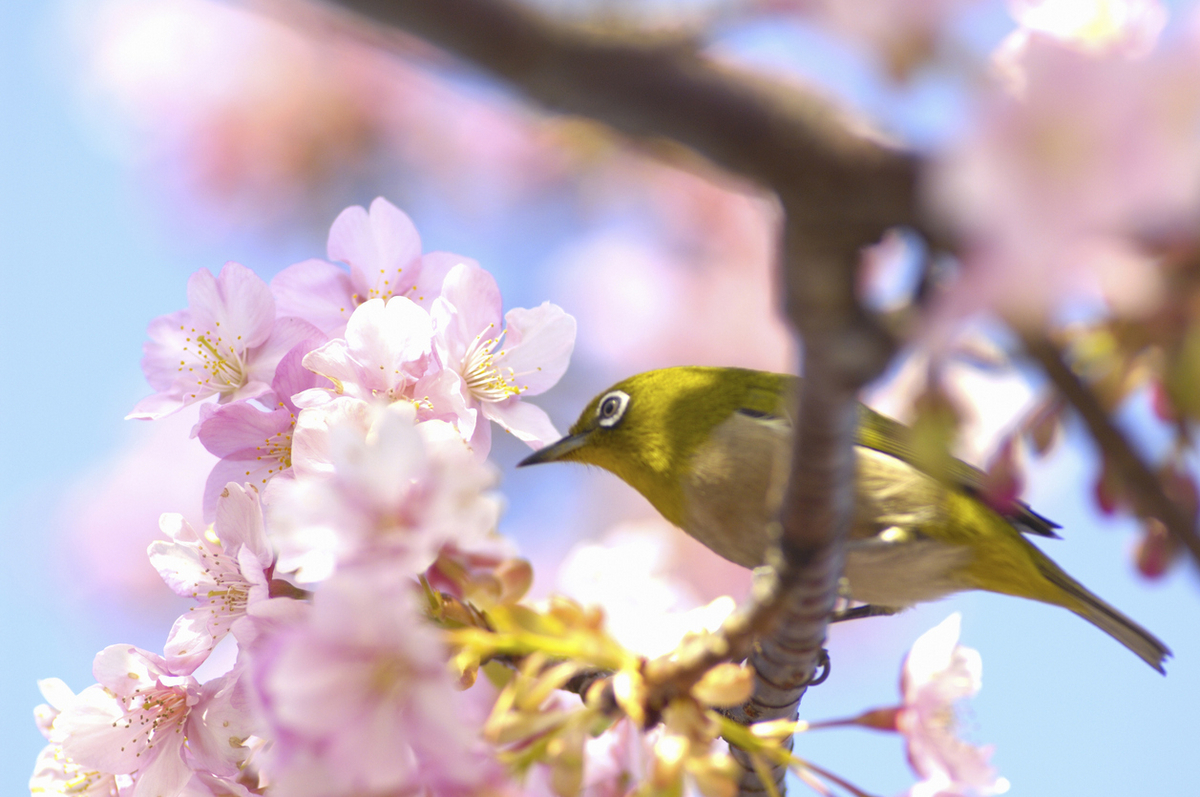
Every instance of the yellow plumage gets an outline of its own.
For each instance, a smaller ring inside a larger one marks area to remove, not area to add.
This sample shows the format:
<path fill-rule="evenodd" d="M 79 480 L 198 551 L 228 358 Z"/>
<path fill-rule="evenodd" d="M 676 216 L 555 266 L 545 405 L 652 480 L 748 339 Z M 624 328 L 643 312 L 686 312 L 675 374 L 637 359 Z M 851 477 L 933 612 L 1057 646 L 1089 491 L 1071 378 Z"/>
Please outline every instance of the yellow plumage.
<path fill-rule="evenodd" d="M 801 380 L 778 374 L 731 368 L 679 367 L 646 372 L 620 382 L 591 401 L 564 439 L 533 454 L 520 464 L 573 460 L 606 468 L 635 488 L 666 518 L 724 557 L 749 568 L 761 565 L 768 545 L 768 524 L 780 507 L 789 467 L 791 425 L 787 415 Z M 967 589 L 979 589 L 1041 601 L 1068 609 L 1110 634 L 1160 672 L 1170 650 L 1158 639 L 1076 582 L 1026 539 L 1022 532 L 1053 536 L 1056 525 L 1019 503 L 1004 517 L 979 499 L 983 474 L 958 460 L 939 463 L 936 477 L 922 468 L 907 427 L 862 407 L 858 440 L 856 510 L 846 557 L 845 582 L 849 598 L 893 610 Z"/>

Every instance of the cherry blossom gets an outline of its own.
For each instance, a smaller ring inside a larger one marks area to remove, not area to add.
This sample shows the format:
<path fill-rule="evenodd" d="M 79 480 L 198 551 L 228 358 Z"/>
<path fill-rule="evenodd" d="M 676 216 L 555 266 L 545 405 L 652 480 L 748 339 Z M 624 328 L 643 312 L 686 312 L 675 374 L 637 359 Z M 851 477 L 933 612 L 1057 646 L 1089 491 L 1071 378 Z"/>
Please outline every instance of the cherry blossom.
<path fill-rule="evenodd" d="M 583 747 L 582 778 L 579 793 L 580 797 L 624 797 L 632 793 L 634 785 L 642 781 L 650 770 L 654 754 L 654 742 L 663 735 L 656 729 L 645 733 L 627 718 L 621 718 L 600 735 L 587 739 Z M 550 768 L 543 764 L 532 769 L 523 786 L 523 794 L 529 797 L 556 797 Z M 577 708 L 579 701 L 571 696 L 559 693 L 550 707 Z M 698 793 L 688 789 L 687 794 Z"/>
<path fill-rule="evenodd" d="M 765 201 L 709 183 L 694 174 L 671 169 L 640 166 L 637 196 L 649 197 L 619 210 L 620 217 L 652 216 L 653 237 L 637 226 L 611 225 L 565 246 L 552 261 L 558 289 L 589 334 L 579 338 L 579 344 L 615 376 L 686 362 L 703 365 L 741 366 L 782 372 L 795 367 L 794 340 L 773 305 L 778 209 Z M 740 319 L 736 325 L 723 322 L 732 316 Z"/>
<path fill-rule="evenodd" d="M 198 0 L 101 0 L 71 7 L 67 16 L 74 34 L 70 48 L 90 120 L 101 139 L 167 200 L 158 207 L 205 232 L 292 229 L 310 219 L 319 219 L 335 201 L 364 186 L 420 182 L 445 191 L 465 212 L 484 212 L 562 180 L 563 154 L 549 147 L 554 122 L 521 110 L 516 100 L 462 91 L 449 74 L 384 52 L 352 37 L 307 35 L 304 28 L 245 8 Z"/>
<path fill-rule="evenodd" d="M 130 792 L 132 782 L 129 777 L 85 769 L 67 757 L 63 751 L 61 743 L 53 741 L 38 756 L 29 785 L 32 794 L 71 795 L 78 797 L 117 797 Z M 35 707 L 35 716 L 39 729 L 48 740 L 54 738 L 53 724 L 58 715 L 75 699 L 75 694 L 64 682 L 57 678 L 41 679 L 37 685 L 48 703 Z"/>
<path fill-rule="evenodd" d="M 1200 142 L 1194 131 L 1200 127 L 1200 102 L 1190 88 L 1194 69 L 1188 55 L 1174 51 L 1143 61 L 1088 55 L 1041 35 L 1032 38 L 1022 60 L 1029 85 L 1019 98 L 999 86 L 986 98 L 972 130 L 944 157 L 932 175 L 932 193 L 943 215 L 957 224 L 968 242 L 965 273 L 950 293 L 939 321 L 990 307 L 1019 322 L 1037 321 L 1059 306 L 1066 296 L 1090 291 L 1110 302 L 1117 311 L 1136 312 L 1152 303 L 1158 286 L 1154 261 L 1138 247 L 1138 239 L 1159 235 L 1185 223 L 1200 201 Z M 1030 283 L 1043 288 L 1029 292 Z"/>
<path fill-rule="evenodd" d="M 188 674 L 199 666 L 236 621 L 245 614 L 248 605 L 269 597 L 268 573 L 273 563 L 273 554 L 264 530 L 262 512 L 257 491 L 230 482 L 218 500 L 214 527 L 210 533 L 198 534 L 179 515 L 167 514 L 161 519 L 161 529 L 172 541 L 156 541 L 149 546 L 148 552 L 151 562 L 172 590 L 199 603 L 176 621 L 171 630 L 165 649 L 165 658 L 173 674 Z"/>
<path fill-rule="evenodd" d="M 270 392 L 257 400 L 273 409 L 264 412 L 246 401 L 223 405 L 203 404 L 195 434 L 207 450 L 222 459 L 213 467 L 206 483 L 203 503 L 205 520 L 211 520 L 214 515 L 218 496 L 229 482 L 254 484 L 262 488 L 274 477 L 291 477 L 292 431 L 300 411 L 292 401 L 293 395 L 326 383 L 326 380 L 303 367 L 302 360 L 305 355 L 326 341 L 323 335 L 305 340 L 293 347 L 277 366 Z"/>
<path fill-rule="evenodd" d="M 352 794 L 417 793 L 424 789 L 480 787 L 488 771 L 474 728 L 445 665 L 445 654 L 438 636 L 419 613 L 412 587 L 387 569 L 368 566 L 321 584 L 306 622 L 284 626 L 274 636 L 258 643 L 271 646 L 271 655 L 261 657 L 254 681 L 262 691 L 274 744 L 264 764 L 274 792 L 298 797 Z"/>
<path fill-rule="evenodd" d="M 1167 20 L 1167 10 L 1159 0 L 1008 0 L 1007 4 L 1011 14 L 1021 27 L 1017 34 L 1028 40 L 1028 35 L 1035 32 L 1051 36 L 1084 51 L 1099 54 L 1116 53 L 1131 56 L 1142 56 L 1152 51 Z"/>
<path fill-rule="evenodd" d="M 291 266 L 276 275 L 270 284 L 282 315 L 293 315 L 310 321 L 332 337 L 340 337 L 357 306 L 372 299 L 406 298 L 427 309 L 439 292 L 446 273 L 456 264 L 476 262 L 448 252 L 434 252 L 423 255 L 420 237 L 410 217 L 380 196 L 373 201 L 368 211 L 358 205 L 343 210 L 331 227 L 327 247 L 329 259 L 349 264 L 350 272 L 328 262 L 312 259 Z"/>
<path fill-rule="evenodd" d="M 244 266 L 229 261 L 215 279 L 206 268 L 194 273 L 188 283 L 189 308 L 154 319 L 148 329 L 150 340 L 144 345 L 143 372 L 156 393 L 138 403 L 127 418 L 154 419 L 171 413 L 184 406 L 217 395 L 221 403 L 261 396 L 270 390 L 270 380 L 280 359 L 296 344 L 319 331 L 305 320 L 287 317 L 276 319 L 275 303 L 265 282 Z"/>
<path fill-rule="evenodd" d="M 299 407 L 314 406 L 341 395 L 371 401 L 413 401 L 417 382 L 429 371 L 433 328 L 429 313 L 405 297 L 394 297 L 388 300 L 376 298 L 365 302 L 354 311 L 345 329 L 345 338 L 336 338 L 303 357 L 303 366 L 333 382 L 333 387 L 311 389 L 293 397 Z"/>
<path fill-rule="evenodd" d="M 258 792 L 252 792 L 242 783 L 227 777 L 221 777 L 205 772 L 194 772 L 181 793 L 179 797 L 253 797 Z"/>
<path fill-rule="evenodd" d="M 302 581 L 320 581 L 342 564 L 387 559 L 396 573 L 421 573 L 433 563 L 442 547 L 449 544 L 464 552 L 481 543 L 487 550 L 499 513 L 499 501 L 487 492 L 496 483 L 495 469 L 477 460 L 451 425 L 436 420 L 415 424 L 416 412 L 411 404 L 373 405 L 343 396 L 325 405 L 305 410 L 299 418 L 292 448 L 296 480 L 278 484 L 278 499 L 271 504 L 271 525 L 279 552 L 279 570 L 286 572 L 296 569 Z"/>
<path fill-rule="evenodd" d="M 137 775 L 132 797 L 173 797 L 181 793 L 195 769 L 221 776 L 235 775 L 246 751 L 241 742 L 252 734 L 251 721 L 234 672 L 200 685 L 194 678 L 172 672 L 163 658 L 129 645 L 113 645 L 97 654 L 93 671 L 99 683 L 80 692 L 54 720 L 54 736 L 61 742 L 63 753 L 78 764 L 105 772 Z"/>
<path fill-rule="evenodd" d="M 549 301 L 534 309 L 510 309 L 501 328 L 501 294 L 493 276 L 475 264 L 459 264 L 446 276 L 441 295 L 433 304 L 432 313 L 436 333 L 435 348 L 443 367 L 457 375 L 460 382 L 449 387 L 448 395 L 455 397 L 444 405 L 454 407 L 458 429 L 476 451 L 486 454 L 490 447 L 490 419 L 535 448 L 561 437 L 543 410 L 520 400 L 523 395 L 537 395 L 556 384 L 567 368 L 575 340 L 576 320 Z M 435 409 L 441 402 L 434 398 Z"/>
<path fill-rule="evenodd" d="M 686 634 L 716 630 L 736 606 L 733 598 L 725 594 L 705 605 L 678 573 L 677 564 L 671 561 L 670 537 L 656 533 L 661 527 L 655 522 L 626 522 L 610 530 L 597 542 L 580 543 L 570 550 L 559 567 L 556 580 L 556 590 L 586 605 L 597 605 L 605 610 L 605 629 L 628 648 L 650 657 L 669 654 Z"/>
<path fill-rule="evenodd" d="M 1008 791 L 1008 780 L 999 777 L 988 763 L 991 747 L 978 748 L 960 739 L 954 733 L 954 706 L 957 701 L 977 693 L 981 684 L 982 659 L 977 651 L 958 645 L 962 615 L 955 613 L 916 640 L 905 660 L 901 681 L 903 703 L 896 716 L 896 727 L 906 739 L 908 757 L 913 769 L 924 779 L 910 790 L 911 797 L 932 797 L 936 795 L 992 795 Z"/>

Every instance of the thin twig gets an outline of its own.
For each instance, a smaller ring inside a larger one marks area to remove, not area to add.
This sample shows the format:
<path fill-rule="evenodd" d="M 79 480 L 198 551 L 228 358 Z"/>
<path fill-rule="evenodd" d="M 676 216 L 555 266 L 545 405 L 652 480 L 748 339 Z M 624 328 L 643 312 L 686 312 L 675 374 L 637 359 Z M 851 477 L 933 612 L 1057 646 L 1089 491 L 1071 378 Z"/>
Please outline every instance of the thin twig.
<path fill-rule="evenodd" d="M 1025 334 L 1023 340 L 1025 348 L 1038 363 L 1060 392 L 1081 416 L 1106 459 L 1117 469 L 1140 513 L 1159 519 L 1174 537 L 1186 547 L 1195 562 L 1200 566 L 1200 535 L 1197 535 L 1194 522 L 1164 491 L 1162 483 L 1124 435 L 1114 424 L 1094 393 L 1068 365 L 1056 345 L 1044 337 Z"/>

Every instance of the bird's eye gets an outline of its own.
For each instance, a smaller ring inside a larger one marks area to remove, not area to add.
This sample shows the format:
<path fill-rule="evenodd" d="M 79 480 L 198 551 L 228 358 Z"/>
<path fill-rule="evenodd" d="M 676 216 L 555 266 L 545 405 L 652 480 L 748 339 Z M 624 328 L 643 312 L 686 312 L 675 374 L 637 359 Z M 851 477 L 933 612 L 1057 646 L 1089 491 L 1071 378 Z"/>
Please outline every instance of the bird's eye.
<path fill-rule="evenodd" d="M 621 391 L 611 391 L 602 398 L 597 407 L 597 417 L 599 426 L 610 428 L 619 423 L 627 407 L 629 400 L 629 395 Z"/>

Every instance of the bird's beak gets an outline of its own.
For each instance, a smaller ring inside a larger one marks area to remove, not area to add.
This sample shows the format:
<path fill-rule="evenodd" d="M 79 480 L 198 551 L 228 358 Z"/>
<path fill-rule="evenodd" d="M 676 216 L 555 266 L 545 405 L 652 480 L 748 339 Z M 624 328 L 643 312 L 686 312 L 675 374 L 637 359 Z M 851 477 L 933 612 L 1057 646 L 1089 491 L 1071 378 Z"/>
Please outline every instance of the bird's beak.
<path fill-rule="evenodd" d="M 567 436 L 554 443 L 539 449 L 518 463 L 516 467 L 531 465 L 560 460 L 571 452 L 581 448 L 587 441 L 590 432 L 584 432 Z"/>

